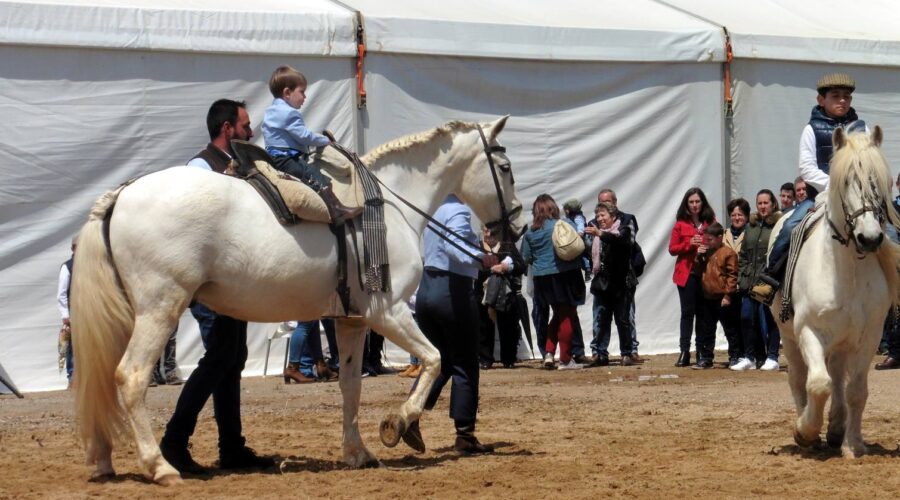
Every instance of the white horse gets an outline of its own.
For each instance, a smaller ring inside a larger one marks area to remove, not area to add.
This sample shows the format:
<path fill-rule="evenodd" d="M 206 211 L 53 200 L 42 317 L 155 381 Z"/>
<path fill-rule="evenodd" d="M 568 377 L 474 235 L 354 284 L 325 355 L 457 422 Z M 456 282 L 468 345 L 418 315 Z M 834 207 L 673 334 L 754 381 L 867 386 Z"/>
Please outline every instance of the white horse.
<path fill-rule="evenodd" d="M 861 432 L 861 419 L 868 395 L 867 374 L 881 336 L 885 319 L 892 304 L 898 302 L 898 262 L 900 247 L 884 237 L 885 222 L 900 223 L 891 205 L 891 175 L 881 150 L 882 130 L 876 126 L 871 136 L 861 133 L 846 135 L 842 129 L 835 130 L 833 139 L 835 148 L 830 167 L 830 179 L 826 205 L 818 208 L 826 213 L 800 251 L 791 286 L 794 314 L 787 322 L 780 322 L 781 294 L 777 295 L 772 307 L 773 316 L 777 319 L 789 368 L 789 382 L 798 415 L 793 436 L 798 445 L 806 447 L 819 443 L 825 403 L 832 396 L 826 440 L 830 447 L 840 447 L 845 457 L 852 458 L 864 454 L 866 449 Z M 772 233 L 772 243 L 783 223 L 783 217 Z"/>
<path fill-rule="evenodd" d="M 86 445 L 88 463 L 96 463 L 95 477 L 114 474 L 110 455 L 116 438 L 129 429 L 136 443 L 140 468 L 148 478 L 162 484 L 179 483 L 180 475 L 161 455 L 143 402 L 153 366 L 186 306 L 194 298 L 222 314 L 258 323 L 319 319 L 337 283 L 335 238 L 326 224 L 304 223 L 286 228 L 278 223 L 267 204 L 247 182 L 191 167 L 173 167 L 141 178 L 98 199 L 79 237 L 72 287 L 72 321 L 75 355 L 80 360 L 76 384 L 76 411 L 80 435 Z M 360 438 L 357 419 L 360 394 L 360 365 L 366 328 L 372 328 L 420 359 L 424 367 L 420 382 L 396 415 L 389 415 L 380 426 L 384 444 L 395 445 L 419 419 L 428 391 L 440 370 L 440 355 L 418 328 L 406 304 L 416 288 L 423 269 L 419 240 L 427 221 L 385 191 L 385 215 L 392 291 L 370 294 L 359 289 L 358 271 L 351 256 L 348 281 L 353 289 L 351 300 L 364 317 L 337 319 L 337 335 L 341 357 L 340 386 L 343 396 L 343 459 L 354 468 L 379 463 Z M 484 126 L 484 138 L 474 123 L 452 122 L 427 132 L 392 141 L 371 151 L 362 161 L 389 187 L 427 213 L 433 213 L 449 193 L 456 193 L 483 222 L 501 218 L 500 199 L 513 215 L 510 228 L 518 234 L 526 224 L 516 197 L 508 159 L 495 141 L 506 122 L 506 117 Z M 322 158 L 336 165 L 348 161 L 327 147 Z M 490 162 L 497 163 L 498 187 L 492 177 Z"/>

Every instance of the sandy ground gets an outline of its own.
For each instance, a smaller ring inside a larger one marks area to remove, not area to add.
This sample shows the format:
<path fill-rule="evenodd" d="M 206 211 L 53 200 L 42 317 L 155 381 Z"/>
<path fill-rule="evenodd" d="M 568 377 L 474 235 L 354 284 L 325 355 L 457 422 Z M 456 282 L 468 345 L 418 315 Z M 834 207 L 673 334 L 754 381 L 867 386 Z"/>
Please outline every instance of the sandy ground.
<path fill-rule="evenodd" d="M 453 428 L 447 414 L 447 397 L 421 420 L 428 451 L 418 456 L 402 444 L 389 450 L 378 441 L 377 427 L 381 417 L 404 401 L 410 382 L 393 375 L 364 379 L 360 422 L 364 439 L 385 465 L 381 469 L 350 470 L 340 462 L 341 400 L 337 383 L 287 386 L 277 377 L 245 379 L 243 383 L 243 420 L 249 446 L 283 460 L 280 470 L 216 473 L 208 478 L 187 478 L 182 485 L 167 489 L 148 483 L 139 474 L 132 444 L 122 445 L 113 453 L 118 477 L 105 483 L 89 483 L 90 468 L 84 465 L 83 452 L 72 433 L 72 396 L 69 392 L 31 393 L 23 400 L 0 395 L 0 498 L 404 498 L 695 497 L 894 498 L 900 488 L 900 372 L 871 372 L 869 401 L 862 429 L 871 454 L 850 462 L 831 449 L 801 450 L 791 440 L 792 405 L 785 373 L 736 373 L 720 368 L 701 372 L 673 367 L 674 357 L 659 356 L 640 367 L 613 367 L 550 373 L 529 362 L 514 370 L 495 369 L 482 372 L 479 436 L 498 448 L 491 456 L 460 457 L 452 450 Z M 217 459 L 215 425 L 208 405 L 201 417 L 191 448 L 197 462 L 211 466 Z M 180 387 L 149 388 L 147 401 L 159 436 L 179 393 Z"/>

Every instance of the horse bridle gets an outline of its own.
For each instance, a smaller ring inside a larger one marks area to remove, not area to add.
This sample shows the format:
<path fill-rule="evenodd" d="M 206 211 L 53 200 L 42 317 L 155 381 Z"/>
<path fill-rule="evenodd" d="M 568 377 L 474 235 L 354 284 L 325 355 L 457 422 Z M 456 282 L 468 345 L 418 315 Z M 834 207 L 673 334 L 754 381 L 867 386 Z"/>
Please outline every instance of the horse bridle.
<path fill-rule="evenodd" d="M 844 227 L 847 237 L 843 236 L 837 226 L 826 213 L 826 218 L 833 232 L 832 238 L 839 242 L 842 246 L 849 246 L 850 241 L 853 241 L 856 251 L 859 255 L 864 256 L 865 254 L 861 249 L 855 235 L 856 220 L 868 212 L 873 212 L 882 228 L 886 220 L 886 215 L 883 203 L 878 203 L 878 200 L 870 200 L 862 194 L 863 205 L 855 211 L 850 212 L 846 204 L 842 195 L 838 192 L 840 200 L 842 211 L 844 215 Z"/>
<path fill-rule="evenodd" d="M 509 164 L 498 167 L 494 162 L 493 153 L 498 152 L 505 153 L 506 148 L 498 145 L 491 146 L 488 142 L 480 125 L 476 125 L 482 142 L 494 183 L 501 212 L 500 218 L 484 225 L 489 228 L 500 226 L 502 236 L 501 240 L 506 240 L 508 235 L 512 235 L 511 217 L 521 211 L 521 206 L 515 208 L 511 213 L 507 210 L 500 185 L 497 169 L 509 174 L 513 183 L 511 168 Z M 453 236 L 470 247 L 482 253 L 495 253 L 491 250 L 487 250 L 475 243 L 470 242 L 462 236 L 417 207 L 394 191 L 376 176 L 370 173 L 378 183 L 399 200 L 429 222 L 428 228 L 441 238 L 465 254 L 480 261 L 481 256 L 471 252 L 446 235 L 438 231 L 434 226 Z M 344 156 L 358 168 L 367 168 L 359 158 L 358 154 L 347 149 L 333 140 L 330 145 Z"/>

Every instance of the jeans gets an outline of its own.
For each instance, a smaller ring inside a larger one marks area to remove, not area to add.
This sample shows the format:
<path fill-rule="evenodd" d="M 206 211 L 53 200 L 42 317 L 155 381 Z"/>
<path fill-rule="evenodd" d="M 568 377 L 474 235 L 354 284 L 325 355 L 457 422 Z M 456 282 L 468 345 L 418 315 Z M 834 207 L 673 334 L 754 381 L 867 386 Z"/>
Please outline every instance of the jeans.
<path fill-rule="evenodd" d="M 201 339 L 204 349 L 208 349 L 208 338 L 217 314 L 206 306 L 198 302 L 194 302 L 190 307 L 191 313 L 192 315 L 198 323 L 200 331 Z"/>
<path fill-rule="evenodd" d="M 319 320 L 299 322 L 291 336 L 289 346 L 289 363 L 299 364 L 299 371 L 308 377 L 314 377 L 313 368 L 317 360 L 324 359 L 319 328 Z M 334 337 L 334 320 L 321 320 L 333 359 L 337 359 L 337 348 L 331 341 Z"/>
<path fill-rule="evenodd" d="M 757 361 L 758 353 L 764 355 L 769 359 L 778 360 L 780 341 L 780 333 L 773 317 L 768 307 L 745 296 L 742 301 L 741 318 L 741 327 L 744 345 L 744 357 L 752 361 Z"/>
<path fill-rule="evenodd" d="M 684 286 L 678 286 L 678 290 L 681 310 L 680 323 L 680 335 L 679 344 L 681 353 L 686 353 L 690 351 L 690 344 L 692 335 L 695 329 L 698 331 L 702 328 L 700 317 L 697 316 L 697 303 L 703 299 L 700 277 L 692 273 L 688 279 Z"/>
<path fill-rule="evenodd" d="M 709 299 L 705 297 L 700 297 L 696 304 L 696 310 L 698 327 L 696 333 L 696 345 L 698 362 L 705 361 L 712 362 L 714 358 L 715 336 L 716 326 L 720 317 L 721 307 L 721 299 Z"/>
<path fill-rule="evenodd" d="M 297 178 L 318 192 L 322 188 L 331 187 L 331 179 L 322 174 L 318 168 L 309 165 L 300 155 L 297 156 L 275 156 L 273 167 L 278 170 L 284 172 Z"/>
<path fill-rule="evenodd" d="M 594 337 L 591 344 L 593 354 L 605 357 L 609 356 L 608 348 L 611 337 L 611 324 L 614 317 L 618 333 L 620 352 L 622 356 L 631 355 L 633 351 L 633 345 L 631 317 L 631 307 L 629 298 L 633 295 L 627 290 L 615 295 L 594 295 L 592 309 L 594 313 L 593 322 Z"/>
<path fill-rule="evenodd" d="M 508 311 L 495 311 L 496 323 L 489 317 L 487 305 L 480 305 L 479 310 L 480 327 L 479 348 L 479 359 L 481 363 L 494 364 L 495 326 L 500 339 L 500 361 L 505 365 L 514 364 L 517 360 L 518 341 L 521 335 L 519 324 L 518 308 Z"/>
<path fill-rule="evenodd" d="M 629 308 L 629 321 L 631 329 L 630 333 L 632 344 L 632 352 L 634 353 L 638 352 L 639 341 L 637 339 L 635 316 L 635 298 L 636 288 L 632 288 L 628 290 L 630 307 Z"/>
<path fill-rule="evenodd" d="M 744 356 L 745 352 L 741 330 L 741 312 L 743 300 L 743 294 L 736 293 L 732 295 L 730 305 L 721 309 L 719 319 L 722 325 L 728 344 L 728 354 L 729 360 L 736 359 Z"/>
<path fill-rule="evenodd" d="M 65 356 L 65 362 L 67 377 L 71 381 L 74 371 L 73 344 L 70 338 L 66 351 Z"/>
<path fill-rule="evenodd" d="M 535 329 L 535 335 L 537 344 L 542 358 L 546 353 L 545 345 L 547 337 L 547 332 L 549 321 L 549 305 L 543 303 L 539 294 L 535 294 L 533 301 L 531 315 Z"/>
<path fill-rule="evenodd" d="M 789 249 L 792 231 L 799 223 L 806 214 L 814 205 L 813 201 L 807 199 L 796 205 L 793 211 L 785 222 L 774 243 L 769 253 L 767 270 L 775 271 L 774 266 L 779 265 L 780 261 L 783 260 Z M 780 279 L 780 272 L 783 266 L 778 271 L 779 276 L 771 276 Z"/>

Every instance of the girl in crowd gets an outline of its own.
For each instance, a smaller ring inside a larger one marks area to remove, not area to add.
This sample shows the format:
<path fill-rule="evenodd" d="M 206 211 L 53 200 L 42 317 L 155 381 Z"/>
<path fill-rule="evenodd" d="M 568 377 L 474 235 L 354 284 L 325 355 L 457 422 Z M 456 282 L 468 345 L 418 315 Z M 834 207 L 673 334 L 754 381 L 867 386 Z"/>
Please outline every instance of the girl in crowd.
<path fill-rule="evenodd" d="M 533 268 L 535 298 L 550 306 L 553 315 L 548 328 L 544 366 L 551 369 L 554 365 L 554 356 L 558 342 L 560 349 L 560 370 L 582 368 L 572 358 L 570 350 L 577 305 L 585 300 L 585 286 L 579 259 L 571 261 L 563 261 L 556 256 L 552 241 L 553 226 L 560 220 L 559 208 L 553 198 L 547 194 L 541 194 L 536 199 L 532 207 L 533 221 L 523 238 L 521 251 L 524 261 Z"/>
<path fill-rule="evenodd" d="M 757 212 L 750 217 L 739 255 L 739 289 L 742 295 L 741 328 L 744 346 L 744 355 L 731 369 L 736 371 L 753 370 L 757 369 L 757 359 L 766 355 L 766 360 L 760 368 L 764 370 L 775 370 L 779 368 L 778 358 L 780 339 L 780 334 L 768 307 L 750 298 L 747 293 L 758 281 L 760 273 L 766 268 L 768 245 L 772 228 L 781 216 L 774 193 L 766 188 L 758 192 L 756 200 Z"/>
<path fill-rule="evenodd" d="M 695 327 L 700 328 L 699 319 L 695 322 L 698 301 L 702 300 L 702 289 L 700 276 L 694 272 L 693 265 L 698 248 L 703 242 L 704 229 L 715 220 L 715 214 L 702 190 L 698 187 L 692 187 L 685 193 L 676 215 L 676 221 L 671 233 L 668 252 L 676 258 L 673 280 L 678 289 L 681 310 L 680 329 L 680 355 L 675 366 L 685 367 L 690 365 L 690 343 Z"/>
<path fill-rule="evenodd" d="M 729 367 L 734 366 L 744 354 L 743 340 L 740 327 L 740 314 L 744 295 L 739 291 L 735 295 L 729 306 L 722 310 L 720 318 L 728 344 Z M 739 255 L 742 247 L 746 226 L 750 216 L 750 206 L 748 201 L 742 198 L 738 198 L 728 202 L 727 209 L 730 219 L 730 226 L 724 236 L 723 244 Z"/>

